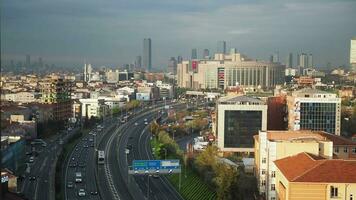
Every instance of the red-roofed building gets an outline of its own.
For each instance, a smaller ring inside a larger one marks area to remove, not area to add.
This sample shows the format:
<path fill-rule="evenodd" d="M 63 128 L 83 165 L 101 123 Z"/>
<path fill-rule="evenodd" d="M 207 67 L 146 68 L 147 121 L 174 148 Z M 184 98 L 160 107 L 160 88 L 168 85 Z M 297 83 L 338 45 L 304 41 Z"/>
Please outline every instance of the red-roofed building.
<path fill-rule="evenodd" d="M 284 158 L 274 161 L 276 168 L 276 181 L 275 185 L 271 186 L 277 193 L 277 199 L 284 200 L 290 200 L 294 199 L 303 200 L 316 199 L 320 200 L 343 199 L 347 200 L 351 199 L 355 199 L 356 193 L 356 160 L 324 159 L 315 155 L 303 152 L 296 155 Z"/>

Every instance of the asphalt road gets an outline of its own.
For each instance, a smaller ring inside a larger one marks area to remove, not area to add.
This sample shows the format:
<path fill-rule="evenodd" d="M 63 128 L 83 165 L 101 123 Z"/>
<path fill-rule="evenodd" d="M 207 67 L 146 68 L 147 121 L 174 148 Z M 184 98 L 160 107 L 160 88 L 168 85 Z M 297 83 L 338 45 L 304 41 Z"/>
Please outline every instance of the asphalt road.
<path fill-rule="evenodd" d="M 45 200 L 53 199 L 54 195 L 54 181 L 55 161 L 62 146 L 59 142 L 59 138 L 62 138 L 62 140 L 66 140 L 70 134 L 74 133 L 75 129 L 71 131 L 67 131 L 57 135 L 45 140 L 47 146 L 42 146 L 41 144 L 33 145 L 35 149 L 39 154 L 35 158 L 33 163 L 29 163 L 30 156 L 26 156 L 26 157 L 30 171 L 25 173 L 26 177 L 21 181 L 19 183 L 20 193 L 24 194 L 28 199 L 34 200 L 38 200 L 47 199 Z M 31 145 L 26 145 L 26 151 L 29 152 L 31 151 Z M 30 180 L 30 177 L 35 177 L 35 179 Z"/>

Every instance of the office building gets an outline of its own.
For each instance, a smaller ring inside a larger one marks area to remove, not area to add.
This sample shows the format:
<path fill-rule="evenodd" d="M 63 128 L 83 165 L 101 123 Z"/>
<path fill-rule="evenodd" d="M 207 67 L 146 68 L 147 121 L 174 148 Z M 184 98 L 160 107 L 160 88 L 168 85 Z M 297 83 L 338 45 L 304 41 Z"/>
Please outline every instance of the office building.
<path fill-rule="evenodd" d="M 350 200 L 354 200 L 356 196 L 356 161 L 353 161 L 337 159 L 332 160 L 323 158 L 315 154 L 302 152 L 296 155 L 277 160 L 274 162 L 276 166 L 275 179 L 276 179 L 275 184 L 271 187 L 278 196 L 273 199 L 286 200 L 291 200 L 295 199 L 302 200 L 318 199 L 323 200 L 331 200 L 335 199 Z"/>
<path fill-rule="evenodd" d="M 287 58 L 286 65 L 287 68 L 292 68 L 293 66 L 293 54 L 291 53 L 289 53 Z"/>
<path fill-rule="evenodd" d="M 293 92 L 290 96 L 287 97 L 288 117 L 288 126 L 289 130 L 308 130 L 323 131 L 334 134 L 340 135 L 341 100 L 336 94 L 328 93 L 327 92 L 309 88 L 305 88 L 298 91 Z"/>
<path fill-rule="evenodd" d="M 226 41 L 218 41 L 217 44 L 217 53 L 220 54 L 226 54 Z"/>
<path fill-rule="evenodd" d="M 91 64 L 84 64 L 84 82 L 88 82 L 86 83 L 90 82 L 92 73 L 92 68 Z"/>
<path fill-rule="evenodd" d="M 351 39 L 350 46 L 350 63 L 351 71 L 356 73 L 356 37 L 354 37 Z"/>
<path fill-rule="evenodd" d="M 191 55 L 191 59 L 197 59 L 197 49 L 193 48 L 195 49 L 192 49 Z"/>
<path fill-rule="evenodd" d="M 152 54 L 151 39 L 149 38 L 145 38 L 143 42 L 143 68 L 149 72 L 152 71 Z"/>
<path fill-rule="evenodd" d="M 135 69 L 141 69 L 142 65 L 142 57 L 140 56 L 136 56 L 135 65 Z"/>
<path fill-rule="evenodd" d="M 209 50 L 208 49 L 204 49 L 203 52 L 203 59 L 209 59 L 210 55 L 209 54 Z"/>
<path fill-rule="evenodd" d="M 177 81 L 179 87 L 195 89 L 225 89 L 231 86 L 237 86 L 253 88 L 261 87 L 262 88 L 271 88 L 276 85 L 284 83 L 285 66 L 279 63 L 273 63 L 261 61 L 256 61 L 255 59 L 251 59 L 239 53 L 226 55 L 222 54 L 215 54 L 214 59 L 206 60 L 190 60 L 184 61 L 180 64 L 178 64 L 177 71 L 178 76 Z"/>
<path fill-rule="evenodd" d="M 183 59 L 182 56 L 178 56 L 177 59 L 177 64 L 182 63 Z"/>
<path fill-rule="evenodd" d="M 304 53 L 300 53 L 302 54 L 298 54 L 298 66 L 302 67 L 303 68 L 307 68 L 308 66 L 308 54 Z"/>
<path fill-rule="evenodd" d="M 274 63 L 278 63 L 279 61 L 279 52 L 275 52 L 275 53 L 271 55 L 271 57 L 270 61 Z"/>
<path fill-rule="evenodd" d="M 172 74 L 176 74 L 177 70 L 177 62 L 175 58 L 176 57 L 171 57 L 168 64 L 168 72 L 171 72 Z"/>
<path fill-rule="evenodd" d="M 43 61 L 41 57 L 39 57 L 38 60 L 38 67 L 43 68 L 44 64 L 43 66 Z"/>
<path fill-rule="evenodd" d="M 228 97 L 223 97 L 218 100 L 217 111 L 217 130 L 218 146 L 221 151 L 226 152 L 253 152 L 253 141 L 254 143 L 253 137 L 258 131 L 267 129 L 267 105 L 263 101 L 259 99 L 246 96 L 226 96 Z"/>

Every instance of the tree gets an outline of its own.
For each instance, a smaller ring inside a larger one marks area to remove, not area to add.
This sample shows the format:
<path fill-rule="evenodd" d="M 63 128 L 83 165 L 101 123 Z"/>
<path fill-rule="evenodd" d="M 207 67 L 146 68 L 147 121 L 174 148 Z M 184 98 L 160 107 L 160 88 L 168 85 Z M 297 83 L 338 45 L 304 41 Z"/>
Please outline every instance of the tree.
<path fill-rule="evenodd" d="M 207 171 L 212 171 L 216 165 L 217 164 L 217 160 L 216 157 L 218 153 L 218 148 L 215 146 L 210 145 L 202 152 L 196 157 L 195 162 L 200 172 L 204 173 Z"/>
<path fill-rule="evenodd" d="M 216 186 L 217 198 L 223 200 L 227 200 L 234 199 L 233 193 L 233 189 L 235 189 L 237 184 L 238 173 L 237 169 L 229 165 L 223 163 L 219 163 L 214 166 L 215 177 L 213 180 Z"/>

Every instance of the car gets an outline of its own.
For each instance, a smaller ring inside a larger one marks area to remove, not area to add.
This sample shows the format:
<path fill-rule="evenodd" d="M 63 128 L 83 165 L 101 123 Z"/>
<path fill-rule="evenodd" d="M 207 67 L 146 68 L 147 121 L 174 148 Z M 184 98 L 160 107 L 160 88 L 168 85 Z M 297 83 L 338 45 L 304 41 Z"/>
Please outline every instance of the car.
<path fill-rule="evenodd" d="M 147 118 L 145 118 L 144 120 L 146 123 L 147 119 Z"/>
<path fill-rule="evenodd" d="M 26 152 L 26 155 L 31 155 L 32 153 L 33 152 L 28 152 L 30 151 Z"/>
<path fill-rule="evenodd" d="M 159 178 L 159 175 L 155 174 L 154 173 L 153 178 L 157 178 L 155 179 Z"/>
<path fill-rule="evenodd" d="M 147 120 L 146 122 L 144 122 L 145 125 L 149 125 L 148 124 Z"/>
<path fill-rule="evenodd" d="M 91 138 L 88 140 L 91 142 L 93 142 L 93 139 Z"/>
<path fill-rule="evenodd" d="M 29 162 L 32 163 L 34 162 L 34 157 L 32 156 L 29 158 Z"/>
<path fill-rule="evenodd" d="M 91 191 L 90 194 L 93 195 L 98 195 L 98 192 L 96 191 Z"/>
<path fill-rule="evenodd" d="M 78 192 L 78 196 L 82 197 L 86 196 L 86 193 L 84 189 L 79 189 Z"/>
<path fill-rule="evenodd" d="M 29 179 L 31 181 L 35 181 L 36 180 L 36 176 L 30 176 Z"/>
<path fill-rule="evenodd" d="M 75 160 L 75 157 L 72 157 L 72 160 Z"/>
<path fill-rule="evenodd" d="M 77 163 L 75 162 L 71 162 L 73 163 L 70 163 L 69 167 L 76 167 L 77 165 Z"/>
<path fill-rule="evenodd" d="M 128 144 L 127 147 L 127 149 L 131 150 L 132 148 L 132 144 Z"/>
<path fill-rule="evenodd" d="M 136 126 L 139 124 L 136 122 L 135 125 Z"/>
<path fill-rule="evenodd" d="M 83 168 L 84 167 L 87 165 L 83 162 L 81 162 L 81 164 L 80 162 L 78 166 Z"/>
<path fill-rule="evenodd" d="M 90 147 L 94 147 L 94 146 L 93 142 L 90 146 Z"/>
<path fill-rule="evenodd" d="M 67 184 L 67 188 L 73 188 L 74 187 L 73 182 L 69 181 Z"/>
<path fill-rule="evenodd" d="M 44 143 L 43 142 L 42 147 L 47 147 L 47 145 L 48 144 Z"/>

